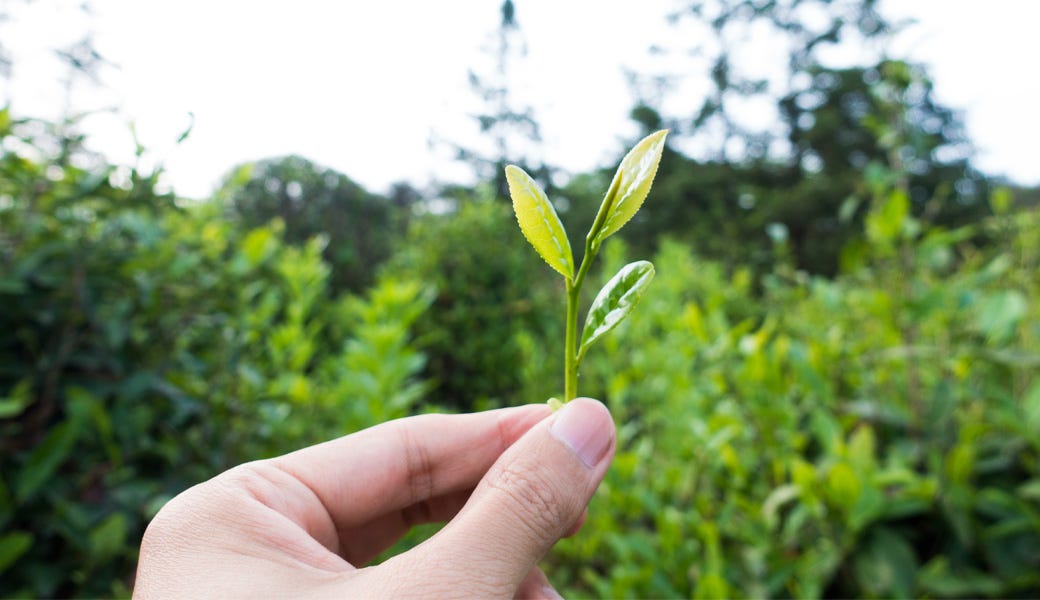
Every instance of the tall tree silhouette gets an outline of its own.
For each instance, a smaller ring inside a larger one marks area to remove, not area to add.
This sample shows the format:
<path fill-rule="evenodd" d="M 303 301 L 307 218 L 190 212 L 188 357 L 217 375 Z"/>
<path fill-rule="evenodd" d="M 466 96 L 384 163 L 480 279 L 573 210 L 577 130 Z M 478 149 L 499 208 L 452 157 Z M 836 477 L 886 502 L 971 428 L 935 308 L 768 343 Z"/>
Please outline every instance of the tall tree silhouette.
<path fill-rule="evenodd" d="M 532 106 L 517 101 L 514 91 L 513 79 L 517 66 L 527 55 L 527 43 L 517 18 L 516 4 L 511 0 L 504 0 L 500 8 L 500 23 L 483 49 L 485 56 L 491 59 L 490 69 L 471 68 L 468 73 L 469 85 L 482 104 L 480 110 L 471 116 L 476 123 L 484 143 L 466 144 L 432 137 L 431 144 L 444 144 L 452 151 L 454 159 L 470 166 L 479 181 L 493 182 L 497 198 L 508 199 L 508 188 L 504 174 L 506 164 L 517 164 L 527 171 L 547 189 L 551 187 L 550 169 L 540 157 L 541 132 Z"/>

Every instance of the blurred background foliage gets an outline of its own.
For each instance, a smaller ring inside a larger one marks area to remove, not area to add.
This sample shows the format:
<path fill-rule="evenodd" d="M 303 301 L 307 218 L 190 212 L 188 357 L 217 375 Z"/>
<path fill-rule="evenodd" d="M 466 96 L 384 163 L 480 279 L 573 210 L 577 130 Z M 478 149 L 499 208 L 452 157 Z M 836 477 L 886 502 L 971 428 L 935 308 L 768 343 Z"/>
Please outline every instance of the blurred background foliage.
<path fill-rule="evenodd" d="M 618 423 L 618 453 L 580 535 L 560 543 L 545 565 L 564 595 L 608 597 L 1025 597 L 1040 593 L 1040 194 L 977 173 L 956 112 L 936 102 L 926 70 L 895 58 L 853 68 L 828 69 L 815 53 L 847 36 L 877 37 L 890 28 L 870 1 L 769 3 L 735 1 L 692 4 L 675 19 L 699 18 L 722 39 L 733 23 L 763 20 L 793 37 L 792 85 L 782 91 L 740 75 L 722 43 L 713 47 L 713 91 L 695 115 L 669 115 L 659 98 L 639 97 L 631 116 L 646 131 L 670 125 L 677 140 L 721 132 L 718 154 L 696 157 L 669 146 L 647 205 L 606 250 L 601 282 L 628 258 L 654 256 L 658 276 L 638 311 L 584 361 L 581 392 L 605 400 Z M 235 464 L 280 453 L 419 411 L 463 411 L 540 401 L 560 392 L 563 289 L 525 243 L 494 177 L 475 188 L 453 185 L 421 191 L 400 183 L 386 196 L 364 190 L 346 176 L 297 156 L 275 157 L 236 167 L 210 199 L 190 202 L 162 189 L 160 168 L 114 165 L 84 149 L 74 118 L 55 124 L 0 112 L 0 596 L 126 596 L 132 587 L 138 541 L 148 520 L 172 495 Z M 570 232 L 587 229 L 613 171 L 611 167 L 561 178 L 551 193 Z M 474 76 L 474 88 L 490 102 L 480 126 L 507 152 L 509 135 L 538 136 L 531 112 L 510 107 L 508 85 Z M 781 119 L 777 131 L 748 131 L 726 108 L 739 95 L 769 97 Z M 821 31 L 804 26 L 791 6 L 824 5 L 835 18 Z M 517 32 L 513 2 L 506 1 L 495 52 L 507 53 Z M 457 155 L 481 170 L 513 159 L 456 147 Z M 548 183 L 554 170 L 531 159 Z M 732 157 L 733 139 L 746 151 Z"/>

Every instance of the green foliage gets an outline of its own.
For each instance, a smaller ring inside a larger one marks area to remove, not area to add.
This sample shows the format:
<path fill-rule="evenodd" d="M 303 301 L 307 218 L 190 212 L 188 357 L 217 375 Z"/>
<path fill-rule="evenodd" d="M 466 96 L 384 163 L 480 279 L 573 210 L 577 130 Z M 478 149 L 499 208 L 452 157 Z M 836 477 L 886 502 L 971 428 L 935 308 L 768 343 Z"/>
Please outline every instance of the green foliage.
<path fill-rule="evenodd" d="M 409 343 L 409 326 L 430 302 L 419 284 L 390 279 L 379 281 L 364 298 L 330 296 L 321 238 L 288 246 L 279 221 L 250 230 L 223 219 L 215 203 L 179 208 L 172 197 L 155 192 L 156 174 L 116 170 L 76 152 L 52 156 L 49 140 L 19 134 L 30 124 L 15 123 L 3 131 L 0 177 L 0 441 L 3 457 L 0 478 L 0 596 L 127 596 L 143 526 L 166 500 L 187 487 L 237 463 L 287 451 L 409 413 L 423 389 L 413 380 L 423 361 Z"/>
<path fill-rule="evenodd" d="M 618 454 L 579 536 L 559 544 L 548 569 L 574 596 L 629 597 L 909 597 L 1033 596 L 1040 588 L 1040 427 L 1040 327 L 1040 214 L 1035 209 L 987 219 L 968 229 L 912 231 L 907 213 L 883 201 L 867 216 L 882 229 L 856 268 L 830 281 L 780 265 L 762 280 L 759 294 L 750 271 L 698 258 L 684 245 L 666 242 L 655 260 L 660 275 L 640 311 L 604 343 L 630 357 L 624 367 L 591 355 L 583 365 L 594 394 L 608 399 L 618 425 Z M 982 249 L 966 241 L 1000 231 L 1001 245 Z M 621 264 L 622 252 L 612 252 L 607 262 Z"/>
<path fill-rule="evenodd" d="M 999 189 L 986 203 L 969 201 L 988 186 L 957 160 L 938 162 L 956 120 L 930 103 L 927 82 L 908 66 L 891 61 L 875 70 L 818 71 L 818 104 L 796 103 L 791 142 L 808 160 L 800 164 L 696 162 L 661 144 L 653 210 L 636 212 L 623 201 L 619 217 L 631 245 L 609 244 L 602 273 L 573 268 L 591 261 L 589 243 L 568 272 L 602 282 L 622 270 L 593 302 L 579 347 L 586 394 L 606 399 L 618 424 L 618 453 L 579 535 L 560 544 L 544 567 L 568 595 L 610 597 L 1020 597 L 1040 595 L 1040 218 L 1035 190 Z M 418 215 L 380 277 L 371 270 L 391 249 L 365 245 L 351 226 L 397 227 L 379 198 L 339 198 L 333 189 L 364 193 L 306 161 L 271 161 L 271 188 L 238 198 L 258 212 L 228 216 L 228 200 L 251 179 L 230 183 L 213 202 L 186 204 L 156 190 L 159 174 L 111 166 L 79 149 L 79 137 L 50 138 L 48 124 L 20 122 L 0 113 L 0 596 L 128 596 L 143 526 L 165 501 L 184 488 L 236 463 L 284 452 L 406 414 L 438 407 L 465 410 L 541 400 L 559 391 L 557 341 L 565 334 L 560 287 L 531 256 L 506 206 L 484 190 L 458 190 L 458 210 Z M 634 190 L 602 171 L 575 176 L 562 196 L 560 228 L 598 222 L 601 233 L 620 189 Z M 625 258 L 653 252 L 658 267 L 654 292 L 619 326 L 652 271 Z M 339 251 L 363 254 L 364 271 L 350 273 Z M 295 181 L 304 195 L 314 183 L 313 206 L 294 205 Z M 608 351 L 585 354 L 594 337 Z"/>
<path fill-rule="evenodd" d="M 489 196 L 486 189 L 462 199 L 457 211 L 444 214 L 429 214 L 416 218 L 401 249 L 388 266 L 386 272 L 403 279 L 422 281 L 437 292 L 429 310 L 421 315 L 415 325 L 417 339 L 428 359 L 423 374 L 433 387 L 426 399 L 434 405 L 465 410 L 480 406 L 517 404 L 558 393 L 557 364 L 542 353 L 548 339 L 558 339 L 563 331 L 562 315 L 555 315 L 562 291 L 557 282 L 546 279 L 543 264 L 532 260 L 525 240 L 516 233 L 516 222 L 506 205 Z"/>
<path fill-rule="evenodd" d="M 909 213 L 924 223 L 954 227 L 968 224 L 989 214 L 985 199 L 990 184 L 969 166 L 971 151 L 957 114 L 934 99 L 931 80 L 924 68 L 894 59 L 867 66 L 835 69 L 814 64 L 803 66 L 805 84 L 777 100 L 779 112 L 788 131 L 784 145 L 790 147 L 790 155 L 769 154 L 754 160 L 739 159 L 699 161 L 665 148 L 655 185 L 654 210 L 638 214 L 625 234 L 636 252 L 653 252 L 660 237 L 669 236 L 695 248 L 700 255 L 734 265 L 750 265 L 762 272 L 770 270 L 774 259 L 773 244 L 764 231 L 773 223 L 786 227 L 789 253 L 801 269 L 830 276 L 838 273 L 843 247 L 864 236 L 864 221 L 879 190 L 887 190 L 900 182 L 905 190 Z M 563 189 L 578 221 L 595 206 L 598 182 L 580 176 Z M 660 126 L 661 117 L 645 106 L 633 111 L 648 131 Z M 571 215 L 563 213 L 564 224 L 572 223 Z"/>
<path fill-rule="evenodd" d="M 284 224 L 284 238 L 291 243 L 301 244 L 316 236 L 324 236 L 328 241 L 322 255 L 332 268 L 330 282 L 334 290 L 360 291 L 373 282 L 377 266 L 389 257 L 395 236 L 401 232 L 406 207 L 395 206 L 387 199 L 370 193 L 341 173 L 315 164 L 299 156 L 287 156 L 245 164 L 232 170 L 218 194 L 227 207 L 229 215 L 248 228 L 262 226 L 277 218 Z"/>

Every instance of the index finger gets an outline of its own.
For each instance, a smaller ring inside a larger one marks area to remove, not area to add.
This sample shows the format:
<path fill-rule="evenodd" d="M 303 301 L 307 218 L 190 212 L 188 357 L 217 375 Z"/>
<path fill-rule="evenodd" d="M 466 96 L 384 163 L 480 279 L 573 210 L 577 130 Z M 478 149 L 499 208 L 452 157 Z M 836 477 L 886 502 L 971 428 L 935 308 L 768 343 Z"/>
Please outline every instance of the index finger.
<path fill-rule="evenodd" d="M 306 448 L 272 460 L 273 465 L 290 474 L 312 491 L 338 530 L 360 525 L 380 516 L 450 492 L 473 488 L 500 455 L 530 428 L 552 413 L 548 406 L 541 404 L 459 415 L 429 414 L 391 421 L 341 438 Z"/>

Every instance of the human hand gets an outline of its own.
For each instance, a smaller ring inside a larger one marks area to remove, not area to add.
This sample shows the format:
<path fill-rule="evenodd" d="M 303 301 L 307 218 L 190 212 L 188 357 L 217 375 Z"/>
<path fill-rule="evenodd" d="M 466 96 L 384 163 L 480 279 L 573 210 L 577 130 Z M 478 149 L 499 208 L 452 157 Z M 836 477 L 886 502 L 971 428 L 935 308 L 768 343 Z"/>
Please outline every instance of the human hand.
<path fill-rule="evenodd" d="M 380 597 L 559 597 L 536 564 L 554 543 L 580 528 L 586 505 L 605 474 L 615 450 L 615 427 L 607 409 L 595 400 L 576 399 L 554 414 L 542 404 L 463 415 L 426 415 L 397 420 L 277 458 L 240 465 L 175 497 L 156 515 L 143 536 L 134 597 L 303 597 L 307 596 Z M 441 531 L 416 547 L 375 566 L 364 566 L 416 524 L 449 521 Z"/>

